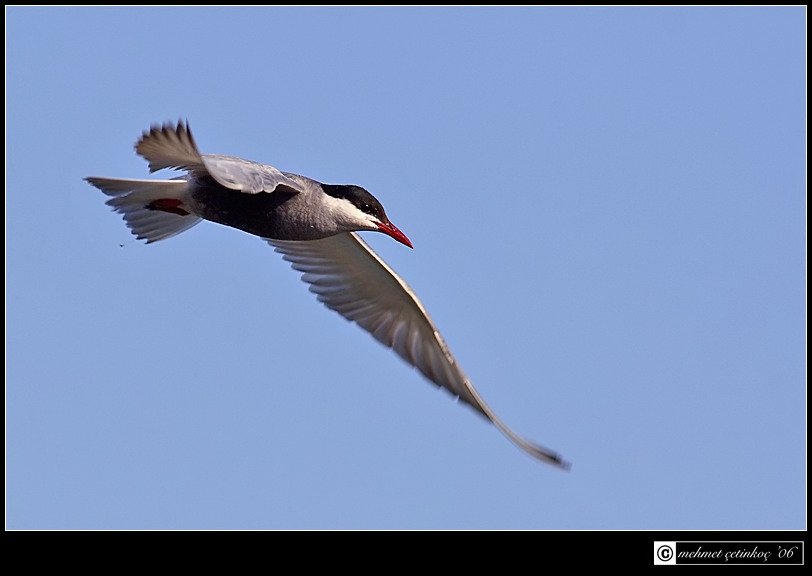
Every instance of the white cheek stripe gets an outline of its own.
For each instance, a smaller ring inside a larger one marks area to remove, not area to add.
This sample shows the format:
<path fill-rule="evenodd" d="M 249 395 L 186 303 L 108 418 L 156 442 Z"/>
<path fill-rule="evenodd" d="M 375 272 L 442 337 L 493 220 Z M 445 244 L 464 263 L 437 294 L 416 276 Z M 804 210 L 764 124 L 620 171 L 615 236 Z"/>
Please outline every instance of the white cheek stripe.
<path fill-rule="evenodd" d="M 349 226 L 357 226 L 363 229 L 373 230 L 377 230 L 376 224 L 377 220 L 372 216 L 361 211 L 353 204 L 349 200 L 342 198 L 338 198 L 324 194 L 322 200 L 324 207 L 334 221 L 341 222 Z"/>

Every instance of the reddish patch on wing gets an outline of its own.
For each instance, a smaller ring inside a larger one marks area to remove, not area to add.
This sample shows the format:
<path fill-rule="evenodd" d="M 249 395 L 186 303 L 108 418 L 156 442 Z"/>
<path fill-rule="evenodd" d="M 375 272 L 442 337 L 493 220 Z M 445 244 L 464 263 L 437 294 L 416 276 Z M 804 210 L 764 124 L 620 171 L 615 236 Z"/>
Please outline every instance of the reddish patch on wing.
<path fill-rule="evenodd" d="M 189 215 L 191 213 L 180 207 L 182 206 L 182 201 L 175 199 L 158 199 L 149 203 L 146 208 L 150 210 L 158 210 L 183 216 Z"/>

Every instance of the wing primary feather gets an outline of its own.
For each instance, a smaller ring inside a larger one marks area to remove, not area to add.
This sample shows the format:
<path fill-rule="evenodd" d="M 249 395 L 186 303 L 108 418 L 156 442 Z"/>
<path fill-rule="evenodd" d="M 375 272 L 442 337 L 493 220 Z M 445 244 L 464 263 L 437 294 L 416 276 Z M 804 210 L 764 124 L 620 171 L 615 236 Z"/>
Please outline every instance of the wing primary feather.
<path fill-rule="evenodd" d="M 150 173 L 167 168 L 184 169 L 195 175 L 205 174 L 206 168 L 202 158 L 187 123 L 181 120 L 177 124 L 167 123 L 160 125 L 154 125 L 146 131 L 135 145 L 136 152 L 148 161 Z"/>

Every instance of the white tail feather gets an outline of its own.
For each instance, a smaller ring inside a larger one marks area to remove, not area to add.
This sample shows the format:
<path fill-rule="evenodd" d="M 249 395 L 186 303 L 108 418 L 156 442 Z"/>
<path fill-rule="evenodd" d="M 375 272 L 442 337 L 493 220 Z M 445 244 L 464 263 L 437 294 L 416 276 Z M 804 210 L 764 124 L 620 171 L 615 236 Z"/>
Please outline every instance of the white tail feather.
<path fill-rule="evenodd" d="M 163 180 L 147 180 L 89 177 L 85 180 L 112 198 L 106 202 L 117 212 L 122 213 L 125 221 L 132 232 L 139 239 L 144 239 L 149 243 L 165 239 L 180 233 L 200 222 L 200 218 L 184 208 L 184 203 L 187 199 L 187 188 L 185 179 Z M 175 200 L 179 202 L 177 213 L 169 212 L 151 207 L 153 202 L 160 200 Z"/>

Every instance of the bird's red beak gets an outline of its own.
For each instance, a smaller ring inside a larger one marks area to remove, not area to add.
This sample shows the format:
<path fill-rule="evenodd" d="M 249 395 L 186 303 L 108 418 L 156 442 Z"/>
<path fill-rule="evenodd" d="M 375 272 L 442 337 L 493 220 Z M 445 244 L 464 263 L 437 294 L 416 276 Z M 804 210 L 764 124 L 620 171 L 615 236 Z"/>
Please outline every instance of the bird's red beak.
<path fill-rule="evenodd" d="M 395 226 L 390 222 L 377 222 L 376 224 L 379 230 L 407 246 L 413 249 L 413 246 L 409 239 Z"/>

